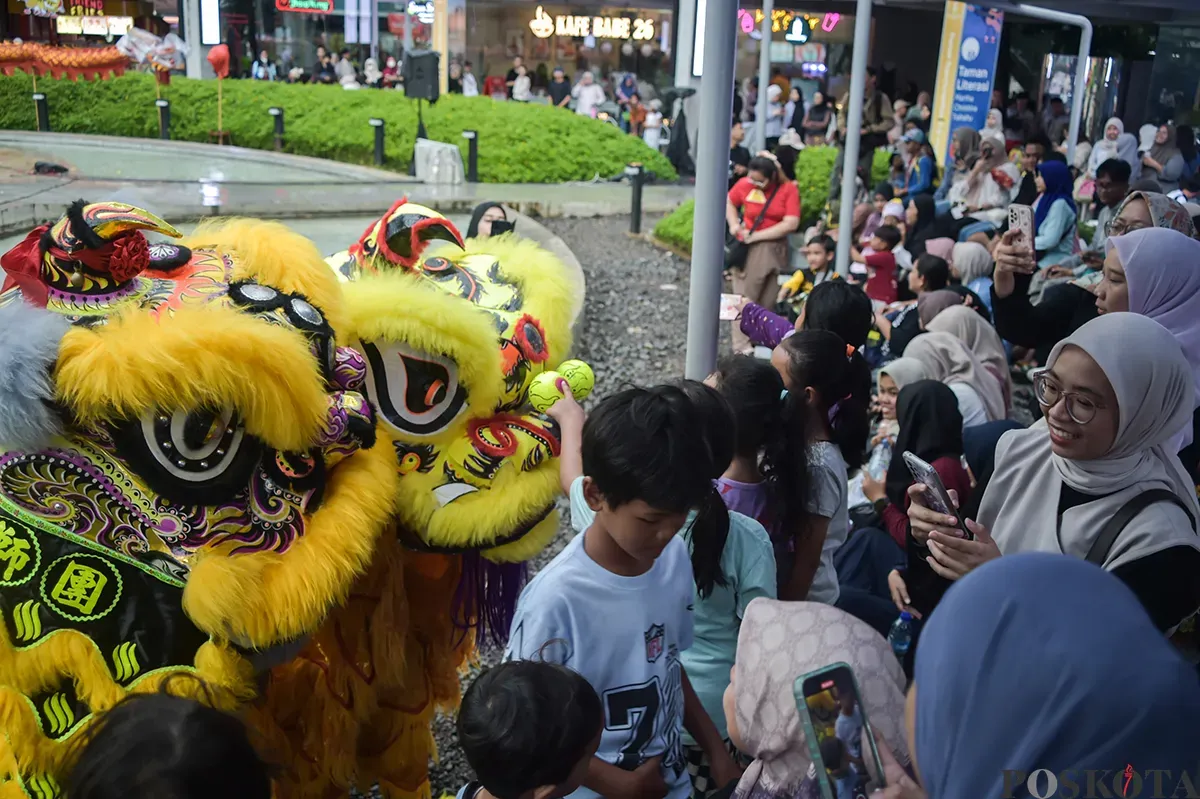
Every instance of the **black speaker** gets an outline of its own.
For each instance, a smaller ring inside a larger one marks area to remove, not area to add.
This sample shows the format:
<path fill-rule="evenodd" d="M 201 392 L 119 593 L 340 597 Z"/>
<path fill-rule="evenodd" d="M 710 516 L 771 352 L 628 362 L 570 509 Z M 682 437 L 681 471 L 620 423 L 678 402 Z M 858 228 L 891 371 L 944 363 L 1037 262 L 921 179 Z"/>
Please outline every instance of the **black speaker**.
<path fill-rule="evenodd" d="M 436 102 L 439 96 L 439 84 L 440 54 L 433 51 L 416 51 L 404 54 L 403 71 L 405 94 L 409 99 L 421 99 L 431 102 Z"/>

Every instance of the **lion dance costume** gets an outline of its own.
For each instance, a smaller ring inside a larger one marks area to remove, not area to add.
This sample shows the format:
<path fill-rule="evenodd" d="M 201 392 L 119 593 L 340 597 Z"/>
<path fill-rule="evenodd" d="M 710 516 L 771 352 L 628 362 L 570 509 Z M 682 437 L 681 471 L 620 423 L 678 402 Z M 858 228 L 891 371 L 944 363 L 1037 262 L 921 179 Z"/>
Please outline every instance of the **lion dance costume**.
<path fill-rule="evenodd" d="M 402 200 L 347 251 L 325 262 L 309 241 L 276 223 L 240 220 L 202 227 L 184 243 L 149 244 L 142 231 L 180 235 L 152 213 L 118 203 L 76 204 L 55 225 L 38 228 L 0 261 L 7 275 L 0 307 L 0 797 L 55 799 L 73 746 L 94 717 L 129 693 L 168 690 L 244 714 L 267 759 L 281 767 L 277 797 L 343 797 L 350 786 L 380 785 L 389 797 L 427 797 L 433 712 L 458 702 L 457 672 L 479 636 L 505 633 L 527 561 L 556 530 L 558 427 L 525 405 L 529 383 L 564 357 L 583 292 L 556 257 L 512 236 L 465 244 L 448 220 Z"/>

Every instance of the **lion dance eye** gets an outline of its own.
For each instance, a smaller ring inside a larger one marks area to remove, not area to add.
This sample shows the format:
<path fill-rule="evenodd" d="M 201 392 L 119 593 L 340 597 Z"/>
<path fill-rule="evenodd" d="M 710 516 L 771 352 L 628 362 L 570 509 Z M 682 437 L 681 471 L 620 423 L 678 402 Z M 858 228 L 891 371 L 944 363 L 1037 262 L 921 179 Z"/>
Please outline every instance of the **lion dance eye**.
<path fill-rule="evenodd" d="M 400 459 L 399 468 L 400 475 L 407 475 L 417 470 L 421 463 L 420 457 L 416 453 L 408 452 Z"/>

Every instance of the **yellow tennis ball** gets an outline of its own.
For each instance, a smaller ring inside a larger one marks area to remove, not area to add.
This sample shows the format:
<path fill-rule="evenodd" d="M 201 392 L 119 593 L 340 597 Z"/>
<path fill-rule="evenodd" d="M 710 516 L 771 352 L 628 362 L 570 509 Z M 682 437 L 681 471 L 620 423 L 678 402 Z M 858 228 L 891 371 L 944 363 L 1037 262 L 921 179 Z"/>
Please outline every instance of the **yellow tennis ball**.
<path fill-rule="evenodd" d="M 592 368 L 584 361 L 572 359 L 559 364 L 558 371 L 567 381 L 571 389 L 573 397 L 580 402 L 589 395 L 594 387 L 595 377 Z"/>
<path fill-rule="evenodd" d="M 557 371 L 548 371 L 535 376 L 531 382 L 528 392 L 528 399 L 529 405 L 539 412 L 543 413 L 565 396 L 557 382 L 564 377 Z"/>

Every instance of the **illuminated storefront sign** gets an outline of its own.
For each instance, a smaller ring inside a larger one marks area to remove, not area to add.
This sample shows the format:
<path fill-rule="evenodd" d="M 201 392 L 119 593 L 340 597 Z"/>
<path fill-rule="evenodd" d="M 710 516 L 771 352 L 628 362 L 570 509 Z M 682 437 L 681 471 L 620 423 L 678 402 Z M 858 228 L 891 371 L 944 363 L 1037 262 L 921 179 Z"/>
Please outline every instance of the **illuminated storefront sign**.
<path fill-rule="evenodd" d="M 806 43 L 807 39 L 801 40 L 790 37 L 801 24 L 808 35 L 819 26 L 826 33 L 832 33 L 840 22 L 841 16 L 837 13 L 829 13 L 822 15 L 799 13 L 783 9 L 774 9 L 772 15 L 772 33 L 788 32 L 787 40 L 799 44 Z M 762 9 L 751 10 L 738 9 L 738 23 L 742 32 L 748 34 L 759 27 L 765 18 Z"/>
<path fill-rule="evenodd" d="M 565 37 L 592 37 L 600 39 L 611 39 L 645 41 L 652 41 L 655 36 L 655 24 L 653 19 L 607 16 L 558 15 L 552 18 L 539 4 L 529 26 L 531 31 L 538 38 L 548 38 L 553 35 Z"/>
<path fill-rule="evenodd" d="M 410 0 L 407 4 L 407 13 L 417 18 L 420 23 L 427 24 L 433 24 L 436 15 L 433 2 L 417 0 Z"/>
<path fill-rule="evenodd" d="M 330 14 L 333 10 L 333 0 L 275 0 L 275 5 L 278 10 L 305 13 Z"/>
<path fill-rule="evenodd" d="M 806 44 L 810 38 L 811 30 L 806 19 L 802 17 L 797 17 L 792 20 L 791 25 L 784 37 L 786 41 L 796 44 Z"/>

